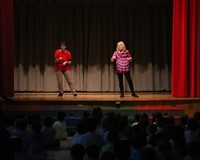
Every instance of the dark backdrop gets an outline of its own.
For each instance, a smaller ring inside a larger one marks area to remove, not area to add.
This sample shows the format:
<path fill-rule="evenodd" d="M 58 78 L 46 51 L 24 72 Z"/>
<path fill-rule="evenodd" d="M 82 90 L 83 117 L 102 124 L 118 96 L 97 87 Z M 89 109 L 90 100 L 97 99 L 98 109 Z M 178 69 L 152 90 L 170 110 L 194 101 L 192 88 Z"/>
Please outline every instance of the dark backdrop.
<path fill-rule="evenodd" d="M 15 52 L 14 83 L 15 91 L 57 91 L 57 84 L 54 69 L 54 60 L 53 58 L 55 50 L 59 47 L 59 41 L 65 40 L 73 56 L 73 63 L 72 67 L 74 80 L 77 90 L 82 91 L 118 91 L 118 81 L 112 65 L 110 59 L 116 47 L 116 43 L 121 40 L 125 42 L 127 48 L 131 53 L 134 60 L 132 64 L 131 73 L 136 91 L 150 91 L 171 90 L 171 54 L 172 50 L 171 46 L 172 40 L 172 0 L 78 0 L 14 0 L 14 15 L 15 37 Z M 129 89 L 125 80 L 126 91 Z"/>

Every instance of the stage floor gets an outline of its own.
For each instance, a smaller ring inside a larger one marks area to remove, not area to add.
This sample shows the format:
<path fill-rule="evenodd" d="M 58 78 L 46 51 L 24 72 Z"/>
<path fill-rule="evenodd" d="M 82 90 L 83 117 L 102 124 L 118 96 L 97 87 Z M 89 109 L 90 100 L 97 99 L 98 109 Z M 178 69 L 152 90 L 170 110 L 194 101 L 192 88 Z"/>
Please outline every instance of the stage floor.
<path fill-rule="evenodd" d="M 14 97 L 4 98 L 0 99 L 1 106 L 3 110 L 9 112 L 22 111 L 26 112 L 39 111 L 60 110 L 84 110 L 82 109 L 90 110 L 96 107 L 100 107 L 104 110 L 108 111 L 109 110 L 114 110 L 117 108 L 123 110 L 134 110 L 138 113 L 148 112 L 150 114 L 157 111 L 170 112 L 175 115 L 186 114 L 192 116 L 195 111 L 200 111 L 200 97 L 195 98 L 181 97 L 173 97 L 170 92 L 136 92 L 139 96 L 138 98 L 132 97 L 130 92 L 125 92 L 125 97 L 121 98 L 118 92 L 78 92 L 78 96 L 74 97 L 70 92 L 66 92 L 63 97 L 57 97 L 58 93 L 56 92 L 15 92 Z"/>
<path fill-rule="evenodd" d="M 200 97 L 195 98 L 181 97 L 173 97 L 171 94 L 171 92 L 138 92 L 136 93 L 140 96 L 138 98 L 136 97 L 132 97 L 130 92 L 125 92 L 125 97 L 121 98 L 119 95 L 119 92 L 78 92 L 78 96 L 76 97 L 73 96 L 70 92 L 66 92 L 63 96 L 64 97 L 57 97 L 58 93 L 52 92 L 54 93 L 50 93 L 46 92 L 45 93 L 41 92 L 15 92 L 14 95 L 14 97 L 10 97 L 11 100 L 16 101 L 26 100 L 27 101 L 38 101 L 36 100 L 42 101 L 40 100 L 49 101 L 140 101 L 153 100 L 151 101 L 158 100 L 200 100 Z"/>

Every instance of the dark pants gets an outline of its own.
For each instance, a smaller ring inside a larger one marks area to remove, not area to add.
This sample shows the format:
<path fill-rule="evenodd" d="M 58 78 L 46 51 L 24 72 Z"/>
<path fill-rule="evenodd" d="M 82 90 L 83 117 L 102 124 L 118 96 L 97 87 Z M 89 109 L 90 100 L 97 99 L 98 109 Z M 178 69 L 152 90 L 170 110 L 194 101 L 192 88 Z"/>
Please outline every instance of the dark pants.
<path fill-rule="evenodd" d="M 117 73 L 119 81 L 119 85 L 121 94 L 125 93 L 124 92 L 123 78 L 123 74 L 124 74 L 128 82 L 129 86 L 130 89 L 133 94 L 134 92 L 134 88 L 133 83 L 131 79 L 130 71 L 129 71 L 125 73 Z"/>

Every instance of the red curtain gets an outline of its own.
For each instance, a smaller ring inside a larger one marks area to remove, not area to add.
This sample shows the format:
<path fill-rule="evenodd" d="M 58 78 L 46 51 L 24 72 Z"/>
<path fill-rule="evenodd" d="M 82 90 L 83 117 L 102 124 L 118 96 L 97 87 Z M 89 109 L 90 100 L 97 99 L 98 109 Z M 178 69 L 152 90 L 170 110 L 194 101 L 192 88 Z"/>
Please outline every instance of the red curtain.
<path fill-rule="evenodd" d="M 173 0 L 173 21 L 172 44 L 172 96 L 181 97 L 200 97 L 200 0 Z"/>
<path fill-rule="evenodd" d="M 0 0 L 0 96 L 5 97 L 10 97 L 14 96 L 14 27 L 13 8 L 13 0 Z"/>

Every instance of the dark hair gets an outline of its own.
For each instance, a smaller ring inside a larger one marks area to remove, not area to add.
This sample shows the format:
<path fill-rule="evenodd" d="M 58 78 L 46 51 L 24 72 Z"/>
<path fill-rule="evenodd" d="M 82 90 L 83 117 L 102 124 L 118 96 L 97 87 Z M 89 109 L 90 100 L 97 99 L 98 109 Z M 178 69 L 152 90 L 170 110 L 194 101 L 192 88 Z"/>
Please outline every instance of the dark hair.
<path fill-rule="evenodd" d="M 155 152 L 153 148 L 147 147 L 143 149 L 140 155 L 140 156 L 139 160 L 147 160 L 145 159 L 152 160 L 157 160 L 158 159 Z"/>
<path fill-rule="evenodd" d="M 100 153 L 100 149 L 96 144 L 92 144 L 90 145 L 86 148 L 86 152 L 89 159 L 98 159 Z"/>
<path fill-rule="evenodd" d="M 86 128 L 87 132 L 94 132 L 96 130 L 97 126 L 97 122 L 95 118 L 91 117 L 87 118 L 85 122 L 86 122 Z"/>
<path fill-rule="evenodd" d="M 115 160 L 115 158 L 114 154 L 109 151 L 105 151 L 105 153 L 104 151 L 101 157 L 101 160 Z"/>
<path fill-rule="evenodd" d="M 85 150 L 83 146 L 80 144 L 76 144 L 71 147 L 71 152 L 70 153 L 73 159 L 76 160 L 82 160 L 85 154 Z"/>
<path fill-rule="evenodd" d="M 42 124 L 40 120 L 35 120 L 32 125 L 32 130 L 35 134 L 35 137 L 36 141 L 39 141 L 37 142 L 41 141 L 41 133 L 40 133 L 42 126 Z"/>
<path fill-rule="evenodd" d="M 57 118 L 59 121 L 63 121 L 64 120 L 66 115 L 65 112 L 61 111 L 57 113 Z"/>
<path fill-rule="evenodd" d="M 43 124 L 44 122 L 44 126 L 49 127 L 51 127 L 53 124 L 53 119 L 50 117 L 48 116 L 44 119 Z"/>
<path fill-rule="evenodd" d="M 65 45 L 66 47 L 66 42 L 65 41 L 61 41 L 60 44 L 60 46 Z"/>

